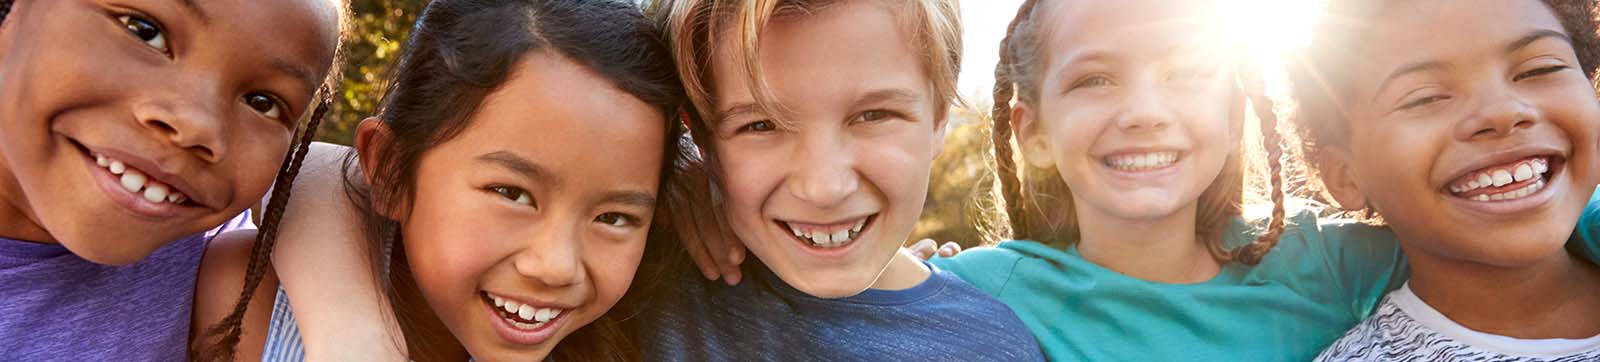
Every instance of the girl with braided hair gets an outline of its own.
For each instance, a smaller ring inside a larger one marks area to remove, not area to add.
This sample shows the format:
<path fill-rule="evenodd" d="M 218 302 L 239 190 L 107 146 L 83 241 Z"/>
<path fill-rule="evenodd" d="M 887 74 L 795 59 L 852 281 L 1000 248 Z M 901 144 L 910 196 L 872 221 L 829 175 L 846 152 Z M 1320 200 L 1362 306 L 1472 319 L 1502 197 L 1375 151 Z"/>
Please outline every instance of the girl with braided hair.
<path fill-rule="evenodd" d="M 250 260 L 248 276 L 264 273 L 283 205 L 314 130 L 326 112 L 340 35 L 342 5 L 332 0 L 288 0 L 268 2 L 225 2 L 33 0 L 0 2 L 0 120 L 0 223 L 0 313 L 0 347 L 5 359 L 52 360 L 183 360 L 190 355 L 191 340 L 230 339 L 229 322 L 208 331 L 212 321 L 225 319 L 227 305 L 238 305 L 228 320 L 236 320 L 254 290 L 234 288 L 218 301 L 196 297 L 202 261 L 227 248 L 209 244 L 219 235 L 253 227 L 247 209 L 258 204 L 275 183 L 259 237 L 241 242 Z"/>

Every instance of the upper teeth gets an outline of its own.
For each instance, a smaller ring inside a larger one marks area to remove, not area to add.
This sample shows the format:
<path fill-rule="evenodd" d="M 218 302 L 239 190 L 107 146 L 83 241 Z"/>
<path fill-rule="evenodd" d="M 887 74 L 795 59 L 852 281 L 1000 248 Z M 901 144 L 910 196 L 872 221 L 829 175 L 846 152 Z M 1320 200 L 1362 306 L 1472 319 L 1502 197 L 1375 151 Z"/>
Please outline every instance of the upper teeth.
<path fill-rule="evenodd" d="M 536 321 L 533 324 L 525 323 L 515 320 L 507 319 L 519 328 L 530 329 L 536 328 L 560 315 L 564 310 L 557 308 L 551 308 L 535 307 L 521 303 L 489 293 L 485 293 L 493 302 L 495 306 L 510 315 L 514 315 L 523 320 L 527 320 Z"/>
<path fill-rule="evenodd" d="M 175 190 L 170 186 L 149 178 L 144 172 L 129 167 L 122 162 L 99 154 L 94 154 L 96 164 L 106 169 L 113 174 L 120 176 L 120 184 L 126 191 L 142 196 L 146 201 L 154 203 L 164 202 L 175 204 L 179 204 L 187 200 L 187 196 Z"/>
<path fill-rule="evenodd" d="M 1455 194 L 1460 195 L 1477 190 L 1492 187 L 1501 187 L 1515 183 L 1542 178 L 1549 171 L 1548 160 L 1544 158 L 1532 158 L 1505 165 L 1484 169 L 1460 178 L 1449 186 L 1450 191 Z M 1516 199 L 1528 196 L 1541 189 L 1546 185 L 1540 180 L 1520 188 L 1491 194 L 1487 193 L 1481 193 L 1467 198 L 1477 201 L 1496 201 Z"/>
<path fill-rule="evenodd" d="M 1106 157 L 1105 163 L 1111 167 L 1120 170 L 1132 171 L 1161 168 L 1172 164 L 1177 160 L 1178 152 L 1168 151 L 1162 152 L 1155 152 L 1136 154 L 1125 154 Z"/>
<path fill-rule="evenodd" d="M 813 245 L 828 248 L 843 246 L 847 242 L 853 240 L 860 232 L 868 218 L 862 218 L 849 228 L 843 228 L 832 230 L 815 229 L 807 231 L 795 226 L 793 223 L 783 223 L 788 227 L 795 236 L 810 240 Z"/>

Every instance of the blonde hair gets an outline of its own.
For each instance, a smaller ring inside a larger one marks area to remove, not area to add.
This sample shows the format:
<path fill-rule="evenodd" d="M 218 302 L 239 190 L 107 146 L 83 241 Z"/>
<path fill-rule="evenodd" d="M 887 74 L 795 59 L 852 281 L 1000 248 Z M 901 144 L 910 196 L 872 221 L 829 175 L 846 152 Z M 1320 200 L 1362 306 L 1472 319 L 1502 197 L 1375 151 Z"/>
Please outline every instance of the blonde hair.
<path fill-rule="evenodd" d="M 794 16 L 811 16 L 841 1 L 837 0 L 661 0 L 649 6 L 667 32 L 668 41 L 685 88 L 697 115 L 706 119 L 715 119 L 714 91 L 711 87 L 711 62 L 720 36 L 728 36 L 736 40 L 729 51 L 735 55 L 748 76 L 745 80 L 759 107 L 770 112 L 779 106 L 766 83 L 757 56 L 761 32 L 772 19 Z M 895 13 L 903 29 L 912 35 L 912 48 L 919 51 L 918 57 L 931 82 L 935 98 L 936 114 L 943 118 L 950 106 L 960 104 L 956 81 L 960 68 L 962 48 L 962 33 L 957 0 L 884 1 L 897 7 Z"/>
<path fill-rule="evenodd" d="M 1075 243 L 1080 237 L 1071 190 L 1055 168 L 1028 167 L 1019 174 L 1013 155 L 1010 100 L 1015 96 L 1019 103 L 1037 105 L 1040 51 L 1045 33 L 1036 15 L 1049 13 L 1050 4 L 1035 0 L 1027 0 L 1021 6 L 1001 42 L 1000 61 L 995 71 L 993 130 L 994 159 L 1000 194 L 1006 205 L 1004 213 L 995 217 L 990 228 L 1003 236 L 1008 229 L 1012 238 L 1034 240 L 1058 245 Z M 1266 165 L 1270 171 L 1272 215 L 1265 232 L 1253 242 L 1230 250 L 1225 245 L 1223 235 L 1234 217 L 1240 215 L 1244 201 L 1245 163 L 1250 156 L 1242 142 L 1232 155 L 1228 156 L 1219 174 L 1197 200 L 1196 236 L 1219 262 L 1235 261 L 1256 265 L 1277 242 L 1284 229 L 1284 216 L 1282 168 L 1282 149 L 1272 102 L 1266 97 L 1262 80 L 1252 70 L 1240 68 L 1240 86 L 1235 90 L 1242 93 L 1231 106 L 1231 113 L 1241 121 L 1244 116 L 1244 99 L 1249 98 L 1259 119 Z"/>

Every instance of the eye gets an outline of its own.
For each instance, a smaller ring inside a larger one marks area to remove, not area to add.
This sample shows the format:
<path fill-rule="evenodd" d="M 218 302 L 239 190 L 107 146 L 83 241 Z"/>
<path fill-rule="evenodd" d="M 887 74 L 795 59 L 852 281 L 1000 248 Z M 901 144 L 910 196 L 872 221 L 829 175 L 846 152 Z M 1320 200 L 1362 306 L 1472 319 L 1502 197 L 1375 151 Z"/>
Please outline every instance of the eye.
<path fill-rule="evenodd" d="M 493 186 L 488 188 L 488 190 L 497 194 L 505 199 L 516 203 L 530 206 L 534 206 L 531 194 L 520 188 L 509 186 Z"/>
<path fill-rule="evenodd" d="M 776 125 L 774 121 L 770 120 L 761 120 L 742 125 L 735 133 L 758 132 L 762 133 L 774 131 L 776 130 Z"/>
<path fill-rule="evenodd" d="M 596 217 L 595 221 L 614 227 L 626 227 L 633 226 L 638 224 L 638 218 L 622 213 L 612 212 L 602 214 Z"/>
<path fill-rule="evenodd" d="M 899 117 L 899 114 L 886 110 L 869 110 L 859 114 L 856 118 L 859 122 L 877 122 L 887 120 L 892 118 Z"/>
<path fill-rule="evenodd" d="M 131 15 L 124 15 L 117 18 L 125 27 L 128 32 L 142 41 L 147 45 L 164 53 L 170 54 L 170 50 L 163 32 L 158 24 L 152 21 L 142 17 Z"/>
<path fill-rule="evenodd" d="M 1407 110 L 1443 101 L 1450 99 L 1450 97 L 1442 95 L 1434 95 L 1420 98 L 1406 103 L 1400 106 L 1397 110 Z"/>
<path fill-rule="evenodd" d="M 1108 78 L 1100 75 L 1092 75 L 1073 83 L 1069 90 L 1074 90 L 1082 88 L 1090 88 L 1108 86 L 1112 84 Z"/>
<path fill-rule="evenodd" d="M 1564 65 L 1560 65 L 1558 66 L 1553 66 L 1540 68 L 1521 73 L 1513 77 L 1513 81 L 1519 81 L 1524 79 L 1536 77 L 1557 72 L 1570 68 Z"/>
<path fill-rule="evenodd" d="M 251 93 L 244 96 L 243 100 L 250 108 L 267 117 L 276 119 L 282 117 L 282 102 L 272 96 L 259 93 Z"/>

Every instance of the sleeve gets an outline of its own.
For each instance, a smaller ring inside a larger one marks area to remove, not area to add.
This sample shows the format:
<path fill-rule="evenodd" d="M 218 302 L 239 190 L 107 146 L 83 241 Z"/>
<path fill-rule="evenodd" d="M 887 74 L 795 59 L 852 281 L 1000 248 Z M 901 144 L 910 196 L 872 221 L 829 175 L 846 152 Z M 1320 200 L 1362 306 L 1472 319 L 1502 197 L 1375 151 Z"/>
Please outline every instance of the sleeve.
<path fill-rule="evenodd" d="M 1327 256 L 1324 262 L 1333 275 L 1334 281 L 1348 297 L 1343 300 L 1349 303 L 1348 309 L 1357 320 L 1366 318 L 1388 292 L 1400 288 L 1409 278 L 1409 268 L 1395 234 L 1387 228 L 1362 223 L 1351 220 L 1317 220 L 1308 222 L 1316 223 L 1315 231 Z"/>
<path fill-rule="evenodd" d="M 978 288 L 988 294 L 997 296 L 1010 278 L 1013 265 L 1022 259 L 1016 252 L 996 247 L 981 247 L 964 251 L 952 257 L 935 257 L 929 260 L 930 264 L 940 269 L 951 272 L 966 282 Z"/>
<path fill-rule="evenodd" d="M 1596 264 L 1600 264 L 1600 192 L 1595 192 L 1591 197 L 1580 218 L 1574 232 L 1573 239 L 1569 241 L 1568 246 L 1574 248 L 1579 255 Z"/>

